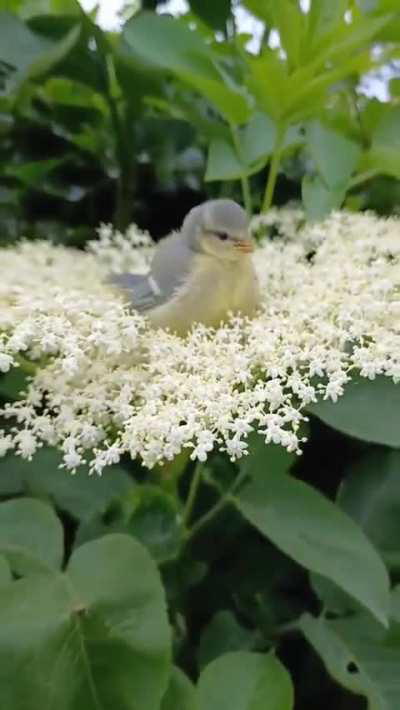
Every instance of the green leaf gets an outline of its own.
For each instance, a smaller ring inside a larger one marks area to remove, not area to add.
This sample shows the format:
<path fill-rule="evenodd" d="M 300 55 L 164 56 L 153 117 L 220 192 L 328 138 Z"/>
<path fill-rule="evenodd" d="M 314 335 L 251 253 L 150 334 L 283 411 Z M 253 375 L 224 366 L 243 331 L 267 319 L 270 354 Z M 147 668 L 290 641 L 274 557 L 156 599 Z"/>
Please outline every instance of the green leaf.
<path fill-rule="evenodd" d="M 147 548 L 154 559 L 159 563 L 176 558 L 180 550 L 183 539 L 183 531 L 175 498 L 167 494 L 156 486 L 146 485 L 139 485 L 113 502 L 102 512 L 83 522 L 78 530 L 75 541 L 77 545 L 100 536 L 116 532 L 121 532 L 131 535 L 140 541 Z"/>
<path fill-rule="evenodd" d="M 57 450 L 45 447 L 38 450 L 30 463 L 20 457 L 9 454 L 0 460 L 0 495 L 12 495 L 21 493 L 42 498 L 49 497 L 58 508 L 67 512 L 76 519 L 83 520 L 88 519 L 96 513 L 105 510 L 110 501 L 128 492 L 134 485 L 133 481 L 122 467 L 112 466 L 104 470 L 101 476 L 90 476 L 87 467 L 80 467 L 74 475 L 59 467 L 63 457 Z"/>
<path fill-rule="evenodd" d="M 362 163 L 359 168 L 361 172 L 373 169 L 382 174 L 387 174 L 400 179 L 400 139 L 399 135 L 400 115 L 400 107 L 388 105 L 385 109 L 380 111 L 378 122 L 373 129 L 371 137 L 371 146 L 369 150 L 363 157 Z"/>
<path fill-rule="evenodd" d="M 292 70 L 301 64 L 301 51 L 306 25 L 306 21 L 304 16 L 299 7 L 289 1 L 285 0 L 284 1 L 271 3 L 272 10 L 275 24 L 280 36 L 280 41 L 285 52 L 286 52 L 288 64 L 291 70 Z"/>
<path fill-rule="evenodd" d="M 209 146 L 207 165 L 205 177 L 205 181 L 228 180 L 236 180 L 243 176 L 249 175 L 254 171 L 246 164 L 241 162 L 232 143 L 226 139 L 218 138 L 212 140 Z"/>
<path fill-rule="evenodd" d="M 333 2 L 330 0 L 312 0 L 309 12 L 307 17 L 308 21 L 308 39 L 314 45 L 330 32 L 340 25 L 344 18 L 344 14 L 347 8 L 347 0 L 337 0 Z"/>
<path fill-rule="evenodd" d="M 369 442 L 382 444 L 396 448 L 400 447 L 400 429 L 398 425 L 400 413 L 400 384 L 395 385 L 389 377 L 383 376 L 378 376 L 373 380 L 358 376 L 352 378 L 350 382 L 346 384 L 344 393 L 336 403 L 329 401 L 321 401 L 308 406 L 308 411 L 333 428 L 353 437 Z"/>
<path fill-rule="evenodd" d="M 0 588 L 5 586 L 12 582 L 12 574 L 11 569 L 6 557 L 0 554 Z"/>
<path fill-rule="evenodd" d="M 330 190 L 335 191 L 346 186 L 358 162 L 361 153 L 361 149 L 355 142 L 323 125 L 320 121 L 312 121 L 307 125 L 306 132 L 307 146 L 321 176 Z"/>
<path fill-rule="evenodd" d="M 25 19 L 34 17 L 38 15 L 63 15 L 82 16 L 82 10 L 78 0 L 21 0 L 22 6 L 19 14 Z"/>
<path fill-rule="evenodd" d="M 362 531 L 348 516 L 318 491 L 305 483 L 285 474 L 276 474 L 271 471 L 265 477 L 244 487 L 236 499 L 236 504 L 246 519 L 284 552 L 309 570 L 326 576 L 364 605 L 383 624 L 387 623 L 389 603 L 389 579 L 383 562 Z"/>
<path fill-rule="evenodd" d="M 368 710 L 398 710 L 400 702 L 400 687 L 398 681 L 398 670 L 400 663 L 400 648 L 386 645 L 371 627 L 366 618 L 344 620 L 339 622 L 330 622 L 304 614 L 297 625 L 323 661 L 330 675 L 343 686 L 354 693 L 364 696 L 368 702 Z"/>
<path fill-rule="evenodd" d="M 149 64 L 172 72 L 182 80 L 209 100 L 223 116 L 235 123 L 243 122 L 248 118 L 249 110 L 246 98 L 239 90 L 229 85 L 218 69 L 210 48 L 198 33 L 192 31 L 180 20 L 147 12 L 143 12 L 126 23 L 122 36 L 133 54 Z"/>
<path fill-rule="evenodd" d="M 287 93 L 288 77 L 286 66 L 276 55 L 272 50 L 267 50 L 260 56 L 252 58 L 247 57 L 247 62 L 249 73 L 249 77 L 247 81 L 250 90 L 256 98 L 262 111 L 278 123 L 285 114 L 290 98 Z"/>
<path fill-rule="evenodd" d="M 189 0 L 189 4 L 192 11 L 194 13 L 202 20 L 211 27 L 217 30 L 224 30 L 227 22 L 231 14 L 231 0 L 214 0 L 214 2 L 210 3 L 203 0 Z"/>
<path fill-rule="evenodd" d="M 53 510 L 46 504 L 34 499 L 25 498 L 8 501 L 0 504 L 0 553 L 7 558 L 13 571 L 21 575 L 28 574 L 34 571 L 42 571 L 50 569 L 58 569 L 61 565 L 63 554 L 63 533 L 61 525 Z"/>
<path fill-rule="evenodd" d="M 106 710 L 113 708 L 120 710 L 158 710 L 167 685 L 170 668 L 170 637 L 163 591 L 155 564 L 141 545 L 127 536 L 115 535 L 85 545 L 73 554 L 65 574 L 57 573 L 33 576 L 28 580 L 20 580 L 0 590 L 0 684 L 3 707 L 30 710 L 53 707 L 59 710 Z"/>
<path fill-rule="evenodd" d="M 302 182 L 302 198 L 306 215 L 309 220 L 321 220 L 327 217 L 334 209 L 339 209 L 342 204 L 345 197 L 345 188 L 339 188 L 335 190 L 327 188 L 323 181 L 317 176 L 305 175 Z"/>
<path fill-rule="evenodd" d="M 389 85 L 390 93 L 392 98 L 399 98 L 400 96 L 400 78 L 394 78 L 389 81 Z"/>
<path fill-rule="evenodd" d="M 293 710 L 293 689 L 290 677 L 285 668 L 274 655 L 243 652 L 226 653 L 208 665 L 201 674 L 198 683 L 198 690 L 199 710 L 220 710 L 228 707 L 232 710 Z"/>
<path fill-rule="evenodd" d="M 251 433 L 248 439 L 248 455 L 241 460 L 240 468 L 242 473 L 254 480 L 264 480 L 271 472 L 274 474 L 283 474 L 288 472 L 298 458 L 296 454 L 290 453 L 280 445 L 272 444 L 266 444 L 263 436 L 256 433 Z"/>
<path fill-rule="evenodd" d="M 174 666 L 172 671 L 167 690 L 162 700 L 161 706 L 160 710 L 198 710 L 198 706 L 197 701 L 195 687 L 183 672 L 178 667 Z"/>
<path fill-rule="evenodd" d="M 10 69 L 9 89 L 14 87 L 29 76 L 39 77 L 67 55 L 79 38 L 80 30 L 80 25 L 73 26 L 63 38 L 56 42 L 33 32 L 16 16 L 8 12 L 0 12 L 0 61 L 5 63 Z"/>
<path fill-rule="evenodd" d="M 256 112 L 251 120 L 244 128 L 241 135 L 241 139 L 242 153 L 248 164 L 256 164 L 262 167 L 265 165 L 273 151 L 276 138 L 277 127 L 274 121 L 266 114 L 262 112 Z M 295 149 L 299 145 L 304 142 L 304 138 L 300 132 L 298 126 L 292 126 L 286 131 L 286 135 L 283 148 L 283 154 Z"/>
<path fill-rule="evenodd" d="M 204 630 L 200 639 L 197 657 L 200 669 L 223 654 L 234 651 L 251 650 L 255 647 L 256 633 L 240 625 L 231 611 L 225 610 L 216 613 Z"/>
<path fill-rule="evenodd" d="M 56 168 L 60 166 L 63 162 L 63 159 L 51 159 L 47 160 L 32 161 L 20 164 L 10 164 L 5 167 L 4 175 L 14 177 L 18 179 L 27 186 L 35 187 Z"/>
<path fill-rule="evenodd" d="M 379 550 L 387 563 L 396 567 L 400 568 L 400 451 L 391 450 L 382 448 L 374 448 L 352 464 L 350 470 L 346 471 L 344 479 L 339 490 L 338 499 L 339 505 L 361 526 L 368 537 Z"/>

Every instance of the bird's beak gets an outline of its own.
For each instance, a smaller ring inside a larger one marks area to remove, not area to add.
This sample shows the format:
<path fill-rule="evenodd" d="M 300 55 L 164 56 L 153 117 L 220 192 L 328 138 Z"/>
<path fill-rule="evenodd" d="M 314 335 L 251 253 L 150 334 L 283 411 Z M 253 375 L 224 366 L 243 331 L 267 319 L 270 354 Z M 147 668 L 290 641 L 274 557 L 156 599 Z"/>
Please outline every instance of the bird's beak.
<path fill-rule="evenodd" d="M 247 254 L 251 253 L 254 251 L 254 247 L 253 242 L 249 239 L 241 239 L 235 243 L 235 246 L 236 250 L 242 253 Z"/>

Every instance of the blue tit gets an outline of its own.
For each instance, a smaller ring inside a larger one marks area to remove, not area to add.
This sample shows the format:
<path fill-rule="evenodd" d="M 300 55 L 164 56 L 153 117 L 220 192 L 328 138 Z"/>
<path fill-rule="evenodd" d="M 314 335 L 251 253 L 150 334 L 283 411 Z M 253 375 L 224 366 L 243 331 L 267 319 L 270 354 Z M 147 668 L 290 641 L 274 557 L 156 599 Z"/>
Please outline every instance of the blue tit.
<path fill-rule="evenodd" d="M 208 201 L 192 209 L 185 218 L 181 230 L 162 240 L 157 246 L 147 275 L 124 273 L 112 277 L 112 283 L 124 291 L 136 310 L 146 315 L 153 326 L 167 328 L 180 335 L 187 333 L 194 323 L 202 323 L 215 328 L 226 319 L 228 313 L 239 313 L 244 316 L 253 316 L 258 308 L 260 298 L 258 281 L 252 261 L 253 244 L 249 236 L 249 221 L 246 212 L 234 201 L 227 199 L 217 199 Z"/>

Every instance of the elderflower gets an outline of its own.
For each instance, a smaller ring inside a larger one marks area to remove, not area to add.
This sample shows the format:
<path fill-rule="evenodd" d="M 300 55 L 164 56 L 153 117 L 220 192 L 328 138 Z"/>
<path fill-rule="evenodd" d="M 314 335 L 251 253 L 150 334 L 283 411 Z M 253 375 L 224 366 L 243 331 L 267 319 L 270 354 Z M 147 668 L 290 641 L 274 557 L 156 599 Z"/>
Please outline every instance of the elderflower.
<path fill-rule="evenodd" d="M 196 324 L 185 339 L 163 330 L 152 330 L 143 316 L 128 307 L 121 295 L 107 285 L 107 275 L 114 270 L 146 271 L 154 247 L 149 237 L 132 225 L 125 236 L 102 224 L 98 241 L 90 243 L 86 253 L 44 242 L 24 243 L 1 250 L 2 277 L 0 281 L 0 372 L 29 363 L 29 376 L 19 400 L 5 404 L 0 413 L 6 423 L 0 435 L 0 456 L 12 449 L 29 460 L 41 445 L 57 446 L 64 454 L 63 466 L 73 471 L 86 460 L 95 474 L 127 453 L 149 467 L 172 459 L 184 449 L 189 449 L 191 458 L 205 461 L 213 449 L 225 450 L 233 461 L 247 453 L 247 435 L 254 430 L 290 451 L 300 453 L 302 444 L 301 423 L 307 419 L 306 406 L 321 399 L 339 400 L 354 372 L 370 379 L 382 374 L 400 382 L 400 221 L 367 214 L 334 213 L 323 222 L 307 224 L 301 209 L 272 210 L 253 221 L 259 242 L 254 258 L 264 300 L 257 316 L 252 320 L 235 316 L 215 330 Z"/>

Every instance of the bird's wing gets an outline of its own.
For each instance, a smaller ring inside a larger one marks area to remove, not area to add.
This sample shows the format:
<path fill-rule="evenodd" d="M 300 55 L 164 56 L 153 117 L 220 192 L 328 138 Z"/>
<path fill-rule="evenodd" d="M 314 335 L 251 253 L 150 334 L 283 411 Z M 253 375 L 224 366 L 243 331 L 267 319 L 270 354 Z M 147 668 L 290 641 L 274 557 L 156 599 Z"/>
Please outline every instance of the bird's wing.
<path fill-rule="evenodd" d="M 160 241 L 152 261 L 149 274 L 143 275 L 124 273 L 111 276 L 110 282 L 127 292 L 134 307 L 139 311 L 146 311 L 168 302 L 180 287 L 185 283 L 193 261 L 193 254 L 178 232 Z"/>
<path fill-rule="evenodd" d="M 109 280 L 111 284 L 116 286 L 126 292 L 136 310 L 140 312 L 152 309 L 163 302 L 160 296 L 160 292 L 150 275 L 142 275 L 129 273 L 113 274 Z"/>
<path fill-rule="evenodd" d="M 161 293 L 162 302 L 168 301 L 185 282 L 193 266 L 194 253 L 189 248 L 180 233 L 175 233 L 160 242 L 152 260 L 150 273 Z"/>

